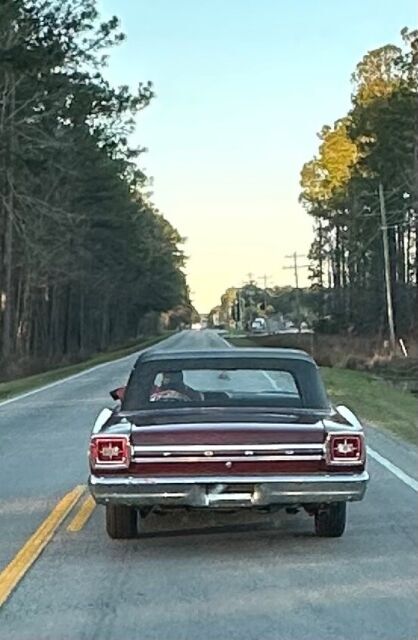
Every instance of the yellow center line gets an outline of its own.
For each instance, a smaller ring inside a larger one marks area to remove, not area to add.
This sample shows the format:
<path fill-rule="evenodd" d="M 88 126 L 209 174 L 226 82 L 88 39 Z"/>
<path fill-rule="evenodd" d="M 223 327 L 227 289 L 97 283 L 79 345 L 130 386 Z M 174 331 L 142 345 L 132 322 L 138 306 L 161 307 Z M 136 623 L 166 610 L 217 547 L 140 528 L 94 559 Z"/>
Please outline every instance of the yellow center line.
<path fill-rule="evenodd" d="M 60 500 L 44 521 L 0 574 L 0 608 L 17 585 L 41 553 L 53 536 L 57 529 L 77 502 L 86 489 L 85 485 L 77 486 Z"/>
<path fill-rule="evenodd" d="M 74 517 L 68 526 L 66 531 L 73 532 L 77 532 L 81 530 L 87 522 L 92 514 L 96 504 L 94 500 L 91 495 L 90 495 L 85 498 Z"/>

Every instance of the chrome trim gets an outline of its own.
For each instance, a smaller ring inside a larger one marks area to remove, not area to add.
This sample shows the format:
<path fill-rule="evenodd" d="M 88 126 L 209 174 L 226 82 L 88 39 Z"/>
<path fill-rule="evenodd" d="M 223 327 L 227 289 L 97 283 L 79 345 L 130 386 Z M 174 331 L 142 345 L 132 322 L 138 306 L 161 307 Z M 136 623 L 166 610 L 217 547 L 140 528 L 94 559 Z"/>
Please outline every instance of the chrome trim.
<path fill-rule="evenodd" d="M 366 447 L 364 433 L 360 432 L 333 432 L 328 434 L 324 443 L 326 464 L 330 466 L 344 467 L 345 466 L 356 466 L 354 465 L 364 466 L 366 458 Z M 330 451 L 330 440 L 335 437 L 349 438 L 358 437 L 362 440 L 362 454 L 360 458 L 352 458 L 338 459 L 336 460 L 331 458 Z"/>
<path fill-rule="evenodd" d="M 293 504 L 300 505 L 363 500 L 369 478 L 367 471 L 356 474 L 338 473 L 287 474 L 270 476 L 225 476 L 169 477 L 100 476 L 91 475 L 89 479 L 89 489 L 95 500 L 101 504 L 125 504 L 138 507 L 145 506 L 183 506 L 224 508 L 231 505 L 235 508 Z M 253 485 L 253 491 L 249 492 L 247 487 L 240 493 L 239 484 Z M 232 493 L 222 493 L 229 487 L 234 487 Z"/>
<path fill-rule="evenodd" d="M 113 469 L 116 470 L 128 469 L 131 463 L 132 457 L 132 447 L 130 444 L 130 439 L 128 435 L 122 434 L 96 434 L 91 436 L 88 454 L 91 467 L 95 470 Z M 120 439 L 125 441 L 126 443 L 127 456 L 123 460 L 117 461 L 110 460 L 97 462 L 93 457 L 91 453 L 91 448 L 94 443 L 101 440 L 112 440 Z"/>
<path fill-rule="evenodd" d="M 159 476 L 146 477 L 128 475 L 120 476 L 89 476 L 92 480 L 93 484 L 103 482 L 122 486 L 126 484 L 139 486 L 146 485 L 152 486 L 170 483 L 173 484 L 237 484 L 256 484 L 266 482 L 280 482 L 290 480 L 299 484 L 309 481 L 330 482 L 337 480 L 343 480 L 358 481 L 360 478 L 369 477 L 367 471 L 356 474 L 351 474 L 335 472 L 331 473 L 323 472 L 304 474 L 252 475 L 242 475 L 238 476 L 224 475 L 209 476 L 205 475 L 187 476 L 167 476 L 163 477 Z"/>
<path fill-rule="evenodd" d="M 362 425 L 358 418 L 357 417 L 349 408 L 344 405 L 337 405 L 336 407 L 336 411 L 342 416 L 354 427 L 359 430 L 362 430 Z"/>
<path fill-rule="evenodd" d="M 117 462 L 113 462 L 109 461 L 109 462 L 94 463 L 94 462 L 91 463 L 94 470 L 127 470 L 129 467 L 129 462 L 125 463 Z"/>
<path fill-rule="evenodd" d="M 221 457 L 217 456 L 185 456 L 163 457 L 133 457 L 131 460 L 132 463 L 138 463 L 142 464 L 147 463 L 198 463 L 202 462 L 213 463 L 225 463 L 226 459 L 232 462 L 265 462 L 300 461 L 319 461 L 323 459 L 321 455 L 287 455 L 267 456 L 260 455 L 250 459 L 249 456 L 225 456 Z"/>
<path fill-rule="evenodd" d="M 110 417 L 112 415 L 112 411 L 108 408 L 104 408 L 98 415 L 95 421 L 92 432 L 93 435 L 99 432 L 103 426 Z"/>
<path fill-rule="evenodd" d="M 252 505 L 253 493 L 249 492 L 238 492 L 232 493 L 233 492 L 224 494 L 220 493 L 213 493 L 207 494 L 207 498 L 208 506 L 215 503 L 235 503 L 238 501 L 246 501 Z"/>
<path fill-rule="evenodd" d="M 234 451 L 272 451 L 295 450 L 307 450 L 324 451 L 324 443 L 303 443 L 267 444 L 201 444 L 191 445 L 187 444 L 181 445 L 136 445 L 133 447 L 134 453 L 157 452 L 205 452 L 209 451 L 214 452 L 223 451 L 227 452 Z"/>

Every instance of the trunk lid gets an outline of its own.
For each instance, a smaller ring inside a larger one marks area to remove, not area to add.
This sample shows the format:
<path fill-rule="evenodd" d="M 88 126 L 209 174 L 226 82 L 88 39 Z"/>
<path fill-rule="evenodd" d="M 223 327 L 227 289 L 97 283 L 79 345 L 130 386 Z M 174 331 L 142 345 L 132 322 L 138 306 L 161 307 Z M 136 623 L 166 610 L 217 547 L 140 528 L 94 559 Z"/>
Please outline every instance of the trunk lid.
<path fill-rule="evenodd" d="M 322 415 L 305 412 L 280 412 L 268 410 L 229 409 L 216 409 L 143 412 L 123 416 L 131 423 L 131 442 L 133 446 L 132 472 L 144 475 L 233 475 L 251 475 L 317 471 L 323 470 L 323 449 L 325 434 Z"/>

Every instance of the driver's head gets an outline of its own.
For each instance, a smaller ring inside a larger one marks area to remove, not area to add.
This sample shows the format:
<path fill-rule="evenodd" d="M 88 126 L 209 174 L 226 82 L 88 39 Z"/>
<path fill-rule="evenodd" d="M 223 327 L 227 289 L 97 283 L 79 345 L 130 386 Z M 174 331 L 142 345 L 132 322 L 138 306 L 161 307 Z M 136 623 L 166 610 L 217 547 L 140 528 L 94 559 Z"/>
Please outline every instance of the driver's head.
<path fill-rule="evenodd" d="M 166 372 L 163 374 L 162 387 L 168 389 L 172 389 L 181 388 L 184 384 L 183 375 L 182 371 L 173 371 L 169 372 Z"/>

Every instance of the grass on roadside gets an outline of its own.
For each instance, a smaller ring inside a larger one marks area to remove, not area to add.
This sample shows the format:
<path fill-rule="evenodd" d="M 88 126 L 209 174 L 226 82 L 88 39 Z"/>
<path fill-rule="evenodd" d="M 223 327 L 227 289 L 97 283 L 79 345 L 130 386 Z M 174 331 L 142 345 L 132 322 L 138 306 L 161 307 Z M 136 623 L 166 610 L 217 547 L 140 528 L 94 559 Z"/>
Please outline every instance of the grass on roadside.
<path fill-rule="evenodd" d="M 409 392 L 398 390 L 380 378 L 367 373 L 343 369 L 323 367 L 321 372 L 330 397 L 335 404 L 345 404 L 366 421 L 374 425 L 383 427 L 412 442 L 417 442 L 418 399 Z"/>
<path fill-rule="evenodd" d="M 251 340 L 251 338 L 246 336 L 240 337 L 236 337 L 232 335 L 228 335 L 224 337 L 233 345 L 237 347 L 254 347 L 256 346 L 255 342 Z"/>
<path fill-rule="evenodd" d="M 382 379 L 372 374 L 352 370 L 337 368 L 321 367 L 322 375 L 329 395 L 334 404 L 345 404 L 366 422 L 385 428 L 397 435 L 413 443 L 417 443 L 418 399 L 411 393 L 397 389 Z M 240 338 L 227 338 L 235 346 L 240 347 L 255 346 L 250 337 Z"/>
<path fill-rule="evenodd" d="M 0 400 L 5 400 L 16 395 L 23 393 L 78 373 L 85 370 L 102 363 L 118 359 L 136 352 L 137 351 L 151 346 L 166 338 L 167 334 L 159 336 L 145 339 L 128 347 L 112 351 L 100 353 L 95 356 L 81 362 L 67 366 L 53 369 L 27 377 L 17 379 L 0 383 Z"/>

